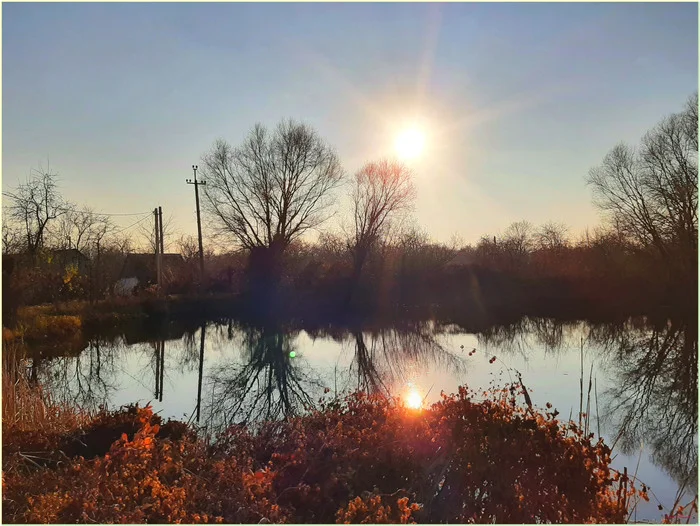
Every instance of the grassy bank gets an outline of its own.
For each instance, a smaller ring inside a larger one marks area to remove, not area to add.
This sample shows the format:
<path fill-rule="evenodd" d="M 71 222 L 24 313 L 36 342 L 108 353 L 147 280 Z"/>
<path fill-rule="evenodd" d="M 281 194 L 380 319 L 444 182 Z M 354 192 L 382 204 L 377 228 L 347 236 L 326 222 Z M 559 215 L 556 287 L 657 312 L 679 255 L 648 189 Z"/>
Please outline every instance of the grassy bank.
<path fill-rule="evenodd" d="M 20 338 L 28 342 L 40 342 L 46 340 L 64 341 L 85 333 L 90 334 L 99 333 L 142 321 L 153 321 L 175 319 L 202 320 L 213 319 L 217 317 L 235 315 L 240 309 L 240 301 L 238 295 L 228 294 L 203 296 L 170 296 L 162 297 L 152 296 L 121 298 L 114 298 L 92 302 L 80 300 L 22 307 L 18 309 L 15 323 L 12 328 L 5 332 L 5 337 Z"/>

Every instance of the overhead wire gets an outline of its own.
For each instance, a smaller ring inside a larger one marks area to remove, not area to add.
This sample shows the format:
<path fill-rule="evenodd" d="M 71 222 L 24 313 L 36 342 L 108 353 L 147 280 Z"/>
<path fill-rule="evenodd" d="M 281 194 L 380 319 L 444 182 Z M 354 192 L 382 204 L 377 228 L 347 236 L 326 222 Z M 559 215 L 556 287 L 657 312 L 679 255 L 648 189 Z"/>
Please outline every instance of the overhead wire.
<path fill-rule="evenodd" d="M 114 235 L 118 234 L 135 226 L 147 219 L 148 219 L 150 215 L 150 211 L 147 215 L 135 222 L 128 226 L 117 231 L 113 233 Z"/>
<path fill-rule="evenodd" d="M 109 213 L 95 212 L 96 215 L 105 216 L 133 216 L 148 215 L 152 214 L 152 210 L 148 212 L 136 213 Z"/>
<path fill-rule="evenodd" d="M 89 212 L 97 216 L 140 216 L 150 214 L 152 213 L 152 211 L 136 213 L 105 213 L 92 210 Z M 62 207 L 58 209 L 64 212 L 76 212 L 81 211 L 75 206 L 69 206 L 67 207 Z"/>

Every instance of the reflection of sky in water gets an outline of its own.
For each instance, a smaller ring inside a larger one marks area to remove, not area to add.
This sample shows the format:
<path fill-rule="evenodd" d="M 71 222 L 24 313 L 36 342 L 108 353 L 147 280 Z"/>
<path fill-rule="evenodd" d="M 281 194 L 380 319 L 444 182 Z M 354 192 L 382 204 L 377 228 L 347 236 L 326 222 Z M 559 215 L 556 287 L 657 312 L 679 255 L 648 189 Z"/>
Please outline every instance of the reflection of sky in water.
<path fill-rule="evenodd" d="M 560 412 L 559 419 L 577 418 L 579 408 L 581 359 L 579 342 L 588 333 L 584 324 L 571 324 L 561 329 L 560 337 L 549 341 L 530 332 L 499 340 L 498 335 L 480 336 L 447 332 L 436 337 L 433 342 L 387 337 L 387 333 L 343 333 L 342 337 L 312 337 L 304 331 L 293 334 L 286 345 L 297 354 L 290 363 L 308 379 L 308 393 L 312 401 L 358 387 L 358 341 L 362 342 L 372 367 L 370 373 L 381 377 L 383 386 L 409 403 L 428 405 L 439 400 L 441 391 L 452 393 L 463 383 L 478 391 L 517 380 L 516 370 L 520 372 L 534 405 L 543 408 L 548 401 Z M 112 408 L 133 402 L 150 403 L 163 418 L 190 419 L 196 408 L 198 381 L 200 331 L 196 335 L 165 342 L 165 365 L 162 403 L 156 400 L 156 352 L 154 344 L 110 345 L 102 344 L 100 351 L 100 376 L 107 387 L 93 387 L 90 395 Z M 239 330 L 233 329 L 230 340 L 225 326 L 208 325 L 206 333 L 202 409 L 224 407 L 226 400 L 217 400 L 211 379 L 213 374 L 240 369 L 247 355 L 243 349 L 244 341 Z M 648 446 L 641 455 L 624 455 L 616 448 L 613 466 L 618 469 L 625 467 L 648 485 L 665 506 L 672 504 L 678 486 L 667 474 L 651 463 Z M 95 370 L 96 350 L 92 347 L 83 352 L 79 358 L 59 358 L 49 363 L 54 386 L 62 385 L 61 379 L 70 378 L 68 391 L 63 394 L 65 400 L 85 401 L 86 386 L 90 387 L 90 370 Z M 602 414 L 607 399 L 606 392 L 613 382 L 611 357 L 599 345 L 584 343 L 584 412 L 591 364 L 597 389 L 599 409 Z M 660 520 L 663 512 L 658 511 L 656 500 L 652 496 L 650 503 L 641 502 L 637 510 L 637 520 Z M 601 419 L 601 433 L 608 445 L 615 440 L 613 424 Z M 591 390 L 591 432 L 597 432 L 595 393 Z M 404 346 L 425 346 L 419 353 L 403 352 Z"/>

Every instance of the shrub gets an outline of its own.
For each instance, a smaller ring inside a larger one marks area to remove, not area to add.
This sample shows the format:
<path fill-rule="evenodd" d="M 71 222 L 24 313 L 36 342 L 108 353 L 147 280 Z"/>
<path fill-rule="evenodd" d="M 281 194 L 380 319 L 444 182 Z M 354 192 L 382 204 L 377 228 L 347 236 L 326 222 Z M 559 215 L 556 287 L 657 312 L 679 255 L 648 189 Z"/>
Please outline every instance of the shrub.
<path fill-rule="evenodd" d="M 423 411 L 406 408 L 397 400 L 356 393 L 343 400 L 327 402 L 307 415 L 280 422 L 265 422 L 254 429 L 235 425 L 210 445 L 180 424 L 162 424 L 149 408 L 129 407 L 115 413 L 101 413 L 83 428 L 82 439 L 99 429 L 104 436 L 116 439 L 107 450 L 94 449 L 95 459 L 67 455 L 63 462 L 39 465 L 27 461 L 19 450 L 3 456 L 3 519 L 7 522 L 355 522 L 367 523 L 500 522 L 624 522 L 629 498 L 636 490 L 609 469 L 610 451 L 601 441 L 594 442 L 573 424 L 560 423 L 552 412 L 541 413 L 517 406 L 515 386 L 482 400 L 465 388 Z"/>

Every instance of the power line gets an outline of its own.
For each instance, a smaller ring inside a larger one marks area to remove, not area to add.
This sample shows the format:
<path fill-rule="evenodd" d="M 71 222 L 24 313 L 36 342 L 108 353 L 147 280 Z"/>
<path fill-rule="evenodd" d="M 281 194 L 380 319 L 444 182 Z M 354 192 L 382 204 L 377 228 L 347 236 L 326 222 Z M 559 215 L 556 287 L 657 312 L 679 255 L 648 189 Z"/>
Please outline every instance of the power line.
<path fill-rule="evenodd" d="M 149 218 L 151 213 L 149 212 L 146 216 L 142 218 L 128 226 L 113 233 L 113 235 L 114 235 L 118 234 L 135 226 L 147 219 Z"/>
<path fill-rule="evenodd" d="M 106 216 L 135 216 L 146 215 L 150 215 L 150 210 L 149 212 L 137 213 L 106 213 L 98 212 L 94 213 L 97 215 Z"/>
<path fill-rule="evenodd" d="M 88 211 L 91 213 L 98 216 L 137 216 L 150 215 L 150 211 L 146 212 L 136 213 L 106 213 L 95 211 Z M 60 211 L 65 212 L 81 212 L 81 210 L 74 206 L 72 207 L 63 207 L 59 208 Z"/>
<path fill-rule="evenodd" d="M 122 216 L 135 216 L 150 215 L 150 211 L 146 212 L 136 213 L 107 213 L 95 211 L 89 211 L 98 216 L 107 216 L 111 217 Z M 76 206 L 60 206 L 55 209 L 62 212 L 80 212 L 81 210 Z M 18 200 L 18 196 L 15 195 L 9 192 L 2 192 L 2 195 L 11 199 Z"/>

